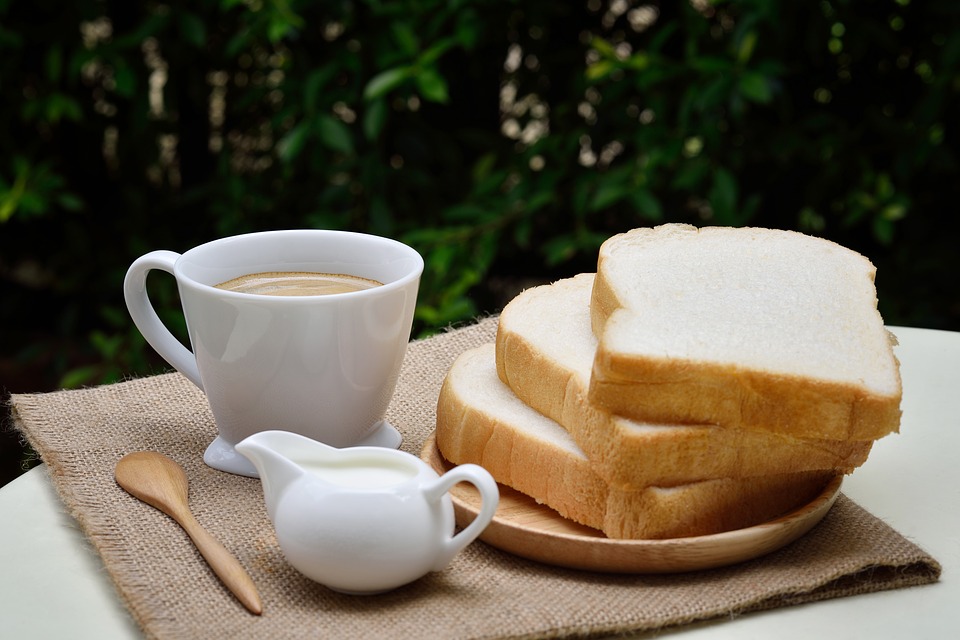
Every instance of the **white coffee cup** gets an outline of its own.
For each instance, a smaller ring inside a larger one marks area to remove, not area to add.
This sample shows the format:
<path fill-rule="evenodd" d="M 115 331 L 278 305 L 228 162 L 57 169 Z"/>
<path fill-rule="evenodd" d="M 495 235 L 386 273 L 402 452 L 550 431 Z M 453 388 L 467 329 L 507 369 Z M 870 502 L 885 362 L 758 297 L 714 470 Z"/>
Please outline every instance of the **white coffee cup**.
<path fill-rule="evenodd" d="M 402 437 L 383 417 L 392 398 L 411 331 L 423 261 L 417 251 L 395 240 L 366 234 L 326 230 L 289 230 L 261 232 L 219 239 L 180 253 L 162 250 L 150 252 L 131 263 L 124 282 L 124 296 L 131 318 L 150 345 L 169 363 L 206 393 L 219 433 L 204 454 L 205 463 L 217 469 L 257 478 L 254 466 L 234 449 L 234 445 L 257 431 L 278 430 L 294 432 L 335 447 L 362 445 L 398 447 Z M 260 295 L 220 289 L 213 286 L 253 272 L 296 272 L 340 273 L 375 280 L 383 285 L 359 291 L 305 297 Z M 148 298 L 146 286 L 147 274 L 154 269 L 170 272 L 176 279 L 192 350 L 182 345 L 162 323 Z"/>

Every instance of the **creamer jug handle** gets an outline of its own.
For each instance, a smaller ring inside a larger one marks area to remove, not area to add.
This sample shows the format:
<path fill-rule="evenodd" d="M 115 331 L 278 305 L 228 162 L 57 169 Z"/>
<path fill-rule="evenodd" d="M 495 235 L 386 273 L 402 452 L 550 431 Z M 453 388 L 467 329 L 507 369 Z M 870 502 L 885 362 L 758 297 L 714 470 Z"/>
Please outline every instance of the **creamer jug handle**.
<path fill-rule="evenodd" d="M 150 301 L 146 287 L 147 273 L 155 269 L 174 274 L 174 265 L 180 254 L 171 251 L 159 250 L 144 255 L 134 261 L 128 269 L 124 281 L 123 289 L 125 301 L 130 315 L 138 329 L 147 341 L 165 360 L 202 390 L 203 388 L 194 354 L 177 339 L 161 321 Z"/>
<path fill-rule="evenodd" d="M 439 554 L 434 570 L 443 570 L 456 554 L 477 538 L 493 519 L 499 502 L 499 491 L 495 480 L 483 467 L 473 464 L 462 464 L 448 471 L 434 483 L 425 489 L 426 498 L 434 501 L 438 500 L 459 482 L 464 481 L 471 483 L 478 489 L 481 497 L 480 512 L 469 525 L 457 534 L 443 541 L 444 551 Z"/>

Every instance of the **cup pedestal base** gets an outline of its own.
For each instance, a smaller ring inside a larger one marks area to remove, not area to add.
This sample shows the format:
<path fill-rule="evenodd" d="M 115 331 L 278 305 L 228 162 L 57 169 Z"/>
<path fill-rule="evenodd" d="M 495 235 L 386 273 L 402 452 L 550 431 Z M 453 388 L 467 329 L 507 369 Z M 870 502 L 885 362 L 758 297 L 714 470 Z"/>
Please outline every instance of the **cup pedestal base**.
<path fill-rule="evenodd" d="M 207 447 L 204 456 L 204 461 L 208 466 L 221 471 L 253 478 L 259 478 L 259 474 L 252 463 L 245 457 L 237 452 L 232 445 L 219 436 Z M 372 446 L 397 449 L 402 442 L 402 436 L 397 429 L 385 420 L 381 420 L 370 435 L 351 446 Z"/>

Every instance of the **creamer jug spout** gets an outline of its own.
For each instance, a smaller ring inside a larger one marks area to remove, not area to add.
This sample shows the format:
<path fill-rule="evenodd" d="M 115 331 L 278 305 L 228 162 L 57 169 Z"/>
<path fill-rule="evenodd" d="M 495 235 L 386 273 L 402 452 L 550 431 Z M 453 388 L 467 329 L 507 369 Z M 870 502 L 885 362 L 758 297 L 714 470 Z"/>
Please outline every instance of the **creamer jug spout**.
<path fill-rule="evenodd" d="M 317 447 L 335 450 L 305 437 L 289 432 L 277 430 L 257 432 L 235 445 L 236 451 L 249 459 L 256 469 L 262 484 L 266 508 L 271 519 L 275 517 L 275 511 L 281 495 L 295 482 L 304 476 L 306 471 L 297 461 L 307 450 Z"/>

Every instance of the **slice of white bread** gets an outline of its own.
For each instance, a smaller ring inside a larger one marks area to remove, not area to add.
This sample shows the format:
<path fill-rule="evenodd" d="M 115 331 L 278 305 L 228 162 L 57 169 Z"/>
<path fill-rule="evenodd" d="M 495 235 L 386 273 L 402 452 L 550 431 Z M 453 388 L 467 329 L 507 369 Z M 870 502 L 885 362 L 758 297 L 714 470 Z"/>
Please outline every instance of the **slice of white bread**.
<path fill-rule="evenodd" d="M 590 303 L 594 274 L 584 274 L 522 291 L 502 311 L 498 323 L 496 364 L 499 377 L 522 401 L 566 428 L 607 482 L 626 488 L 654 485 L 666 486 L 713 478 L 740 478 L 776 473 L 821 470 L 849 473 L 867 459 L 872 442 L 801 439 L 768 431 L 725 428 L 712 425 L 677 425 L 644 423 L 617 416 L 591 404 L 587 397 L 596 343 L 590 324 Z"/>
<path fill-rule="evenodd" d="M 652 539 L 712 534 L 765 522 L 809 501 L 834 477 L 828 471 L 764 476 L 741 480 L 718 479 L 665 488 L 655 487 L 630 491 L 609 486 L 595 471 L 593 466 L 564 428 L 531 408 L 513 394 L 497 377 L 494 344 L 488 344 L 462 353 L 448 372 L 438 398 L 436 441 L 441 454 L 453 464 L 475 463 L 485 467 L 498 482 L 509 486 L 556 510 L 561 516 L 603 531 L 609 538 Z"/>
<path fill-rule="evenodd" d="M 597 275 L 592 297 L 593 330 L 599 339 L 589 393 L 589 400 L 613 412 L 643 420 L 705 423 L 766 429 L 806 437 L 871 440 L 899 430 L 901 390 L 899 366 L 892 349 L 895 339 L 885 328 L 877 307 L 874 266 L 862 255 L 829 241 L 790 231 L 753 228 L 696 227 L 677 223 L 640 229 L 610 237 L 600 248 Z"/>

